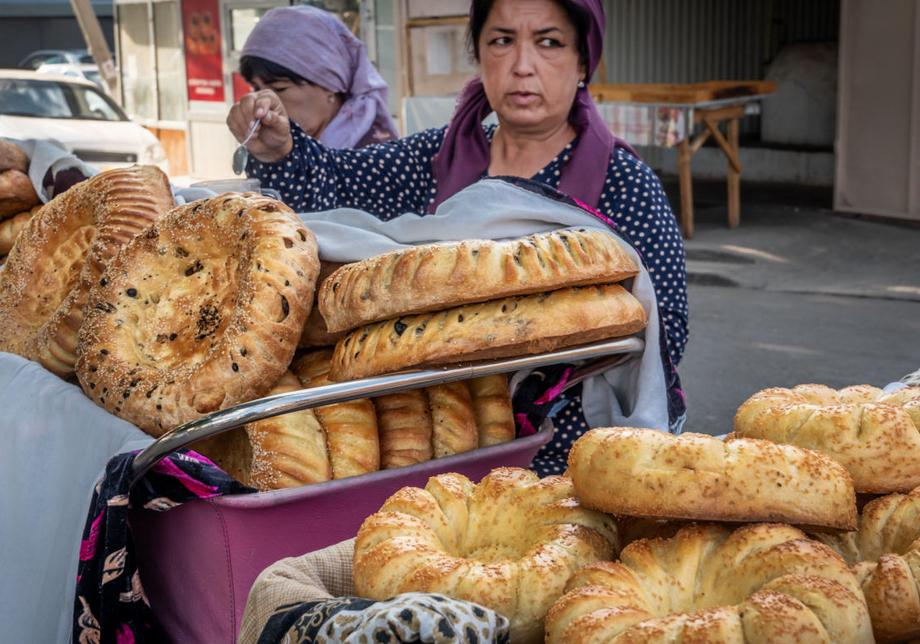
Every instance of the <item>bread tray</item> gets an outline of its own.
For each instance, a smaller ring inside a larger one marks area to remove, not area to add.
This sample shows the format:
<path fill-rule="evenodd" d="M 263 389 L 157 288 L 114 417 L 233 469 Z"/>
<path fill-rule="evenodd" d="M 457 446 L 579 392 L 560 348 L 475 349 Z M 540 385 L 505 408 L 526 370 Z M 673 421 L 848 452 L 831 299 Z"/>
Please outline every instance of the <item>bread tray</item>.
<path fill-rule="evenodd" d="M 594 343 L 547 353 L 425 370 L 405 372 L 333 384 L 265 397 L 218 411 L 175 428 L 159 438 L 136 456 L 132 465 L 132 485 L 167 455 L 201 440 L 220 434 L 253 422 L 293 412 L 331 404 L 395 393 L 412 389 L 490 375 L 540 367 L 555 364 L 576 362 L 606 356 L 639 353 L 644 349 L 644 341 L 636 336 Z"/>
<path fill-rule="evenodd" d="M 235 642 L 249 591 L 260 571 L 281 558 L 300 555 L 355 536 L 362 522 L 399 489 L 406 486 L 423 487 L 431 476 L 454 471 L 477 481 L 494 468 L 504 466 L 528 467 L 538 451 L 552 439 L 553 425 L 547 421 L 537 433 L 507 442 L 401 468 L 383 470 L 353 477 L 280 490 L 189 501 L 164 513 L 140 508 L 129 511 L 142 586 L 167 642 Z M 221 411 L 170 431 L 138 455 L 134 462 L 134 479 L 138 479 L 164 456 L 194 442 L 264 418 L 336 402 L 391 393 L 446 382 L 561 363 L 588 362 L 578 366 L 569 383 L 575 383 L 611 367 L 613 362 L 626 361 L 644 348 L 644 341 L 638 338 L 624 338 L 539 355 L 377 377 L 272 396 Z"/>

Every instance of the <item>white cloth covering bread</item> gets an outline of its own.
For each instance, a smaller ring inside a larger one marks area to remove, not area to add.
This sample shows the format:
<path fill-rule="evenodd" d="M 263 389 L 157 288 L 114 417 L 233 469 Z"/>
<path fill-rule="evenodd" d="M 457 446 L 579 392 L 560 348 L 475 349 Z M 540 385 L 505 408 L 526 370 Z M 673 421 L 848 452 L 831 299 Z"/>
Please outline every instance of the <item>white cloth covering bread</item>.
<path fill-rule="evenodd" d="M 379 322 L 353 331 L 336 345 L 331 374 L 332 380 L 345 381 L 417 367 L 472 360 L 479 360 L 538 353 L 613 337 L 627 336 L 641 330 L 646 325 L 646 314 L 639 302 L 619 284 L 604 284 L 595 286 L 565 288 L 542 294 L 516 296 Z"/>
<path fill-rule="evenodd" d="M 0 350 L 15 353 L 38 362 L 63 378 L 73 373 L 76 357 L 77 336 L 83 320 L 90 288 L 98 282 L 106 265 L 124 245 L 172 207 L 173 201 L 167 177 L 157 168 L 150 165 L 104 172 L 74 186 L 45 205 L 21 231 L 0 275 Z"/>
<path fill-rule="evenodd" d="M 356 594 L 373 599 L 385 599 L 406 591 L 435 592 L 487 606 L 510 618 L 513 642 L 540 642 L 543 636 L 543 617 L 550 606 L 561 594 L 567 579 L 584 564 L 613 557 L 618 549 L 616 527 L 611 517 L 584 509 L 574 497 L 570 480 L 556 476 L 539 479 L 533 472 L 517 468 L 497 468 L 476 485 L 460 474 L 444 474 L 431 478 L 424 489 L 404 487 L 386 501 L 380 511 L 366 519 L 356 537 L 353 573 Z"/>
<path fill-rule="evenodd" d="M 380 470 L 380 448 L 376 415 L 372 402 L 368 399 L 359 399 L 315 408 L 315 413 L 324 430 L 334 479 L 347 478 Z M 328 373 L 332 352 L 329 348 L 307 353 L 294 362 L 292 369 L 305 389 L 330 384 Z"/>
<path fill-rule="evenodd" d="M 82 329 L 77 374 L 85 393 L 105 408 L 155 436 L 202 415 L 262 396 L 281 378 L 290 363 L 311 305 L 319 264 L 314 236 L 285 204 L 259 195 L 226 195 L 177 207 L 127 244 L 110 264 L 100 282 L 93 288 Z"/>
<path fill-rule="evenodd" d="M 688 433 L 677 436 L 651 429 L 631 428 L 599 428 L 588 431 L 575 442 L 568 456 L 568 471 L 580 500 L 586 507 L 614 514 L 655 518 L 735 521 L 780 521 L 807 526 L 819 526 L 840 529 L 854 529 L 856 524 L 855 495 L 849 475 L 843 467 L 820 453 L 791 446 L 751 439 L 720 440 L 711 436 Z"/>
<path fill-rule="evenodd" d="M 867 607 L 854 577 L 838 554 L 789 525 L 756 524 L 735 529 L 712 525 L 688 525 L 670 539 L 642 539 L 625 547 L 618 562 L 600 562 L 586 565 L 569 580 L 567 592 L 549 611 L 546 631 L 548 644 L 606 644 L 692 642 L 747 644 L 771 642 L 873 643 Z"/>
<path fill-rule="evenodd" d="M 549 291 L 568 286 L 618 282 L 635 276 L 639 269 L 614 236 L 597 230 L 564 229 L 507 241 L 475 240 L 425 245 L 375 256 L 340 268 L 320 287 L 319 307 L 331 332 L 344 331 L 391 318 L 519 295 Z"/>
<path fill-rule="evenodd" d="M 820 451 L 845 466 L 852 476 L 856 492 L 878 493 L 907 492 L 920 485 L 920 387 L 910 387 L 888 394 L 874 387 L 862 385 L 835 390 L 822 385 L 801 385 L 791 388 L 769 388 L 755 394 L 739 407 L 734 419 L 734 433 L 739 436 L 764 439 Z"/>
<path fill-rule="evenodd" d="M 905 641 L 920 638 L 920 488 L 916 488 L 908 494 L 892 494 L 872 500 L 861 511 L 857 530 L 840 534 L 830 533 L 814 533 L 812 537 L 830 546 L 850 564 L 859 581 L 866 598 L 875 636 L 878 641 Z"/>

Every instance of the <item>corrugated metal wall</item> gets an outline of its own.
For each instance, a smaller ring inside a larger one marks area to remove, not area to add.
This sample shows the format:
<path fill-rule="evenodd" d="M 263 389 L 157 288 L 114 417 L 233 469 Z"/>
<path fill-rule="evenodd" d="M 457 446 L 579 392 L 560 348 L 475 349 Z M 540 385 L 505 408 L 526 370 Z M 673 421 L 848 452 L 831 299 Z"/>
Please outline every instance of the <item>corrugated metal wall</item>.
<path fill-rule="evenodd" d="M 765 66 L 782 46 L 794 42 L 826 40 L 838 40 L 840 0 L 607 0 L 606 78 L 607 82 L 698 82 L 708 80 L 755 79 L 762 78 Z"/>

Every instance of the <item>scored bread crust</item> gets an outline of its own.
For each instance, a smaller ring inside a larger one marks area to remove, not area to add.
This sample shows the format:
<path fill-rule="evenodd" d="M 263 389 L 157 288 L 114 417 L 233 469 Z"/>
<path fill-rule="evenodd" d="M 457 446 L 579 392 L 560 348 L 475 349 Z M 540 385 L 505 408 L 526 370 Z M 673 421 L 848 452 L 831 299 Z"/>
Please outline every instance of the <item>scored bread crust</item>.
<path fill-rule="evenodd" d="M 315 237 L 289 208 L 278 201 L 251 194 L 229 194 L 178 206 L 122 249 L 91 292 L 86 318 L 81 329 L 77 374 L 84 392 L 104 408 L 156 436 L 200 416 L 264 395 L 288 368 L 311 304 L 319 265 Z"/>
<path fill-rule="evenodd" d="M 790 389 L 770 388 L 756 393 L 739 407 L 734 419 L 734 431 L 737 436 L 765 439 L 820 451 L 842 464 L 850 473 L 857 492 L 876 493 L 907 492 L 920 485 L 920 388 L 911 387 L 889 394 L 868 385 L 849 387 L 838 391 L 821 385 L 800 385 Z"/>
<path fill-rule="evenodd" d="M 368 399 L 359 399 L 318 407 L 313 410 L 324 430 L 334 479 L 340 479 L 380 470 L 380 449 L 376 414 L 373 403 Z M 331 384 L 328 374 L 332 352 L 330 348 L 304 354 L 291 367 L 305 389 Z"/>
<path fill-rule="evenodd" d="M 432 419 L 428 401 L 428 395 L 424 389 L 416 389 L 377 397 L 372 400 L 376 411 L 380 444 L 381 466 L 384 470 L 411 465 L 429 460 L 433 457 L 432 446 Z"/>
<path fill-rule="evenodd" d="M 479 437 L 469 386 L 466 381 L 459 381 L 426 387 L 433 425 L 432 447 L 434 459 L 470 451 L 478 447 Z"/>
<path fill-rule="evenodd" d="M 27 174 L 17 169 L 0 170 L 0 220 L 28 209 L 41 202 Z"/>
<path fill-rule="evenodd" d="M 858 530 L 844 533 L 815 533 L 810 536 L 831 547 L 851 565 L 866 598 L 875 636 L 878 641 L 905 641 L 920 637 L 920 486 L 907 494 L 892 494 L 875 499 L 865 506 L 859 517 Z"/>
<path fill-rule="evenodd" d="M 574 496 L 570 480 L 555 475 L 541 479 L 534 473 L 523 468 L 495 468 L 476 485 L 462 474 L 450 473 L 430 478 L 424 489 L 406 486 L 389 498 L 378 512 L 364 521 L 356 537 L 352 572 L 357 596 L 381 600 L 405 592 L 433 592 L 480 604 L 506 616 L 510 622 L 512 642 L 543 642 L 543 617 L 554 600 L 560 596 L 568 578 L 583 564 L 613 557 L 619 549 L 616 525 L 611 517 L 585 509 Z"/>
<path fill-rule="evenodd" d="M 18 236 L 28 223 L 31 218 L 41 207 L 36 206 L 31 209 L 17 214 L 0 222 L 0 256 L 8 254 L 12 249 Z"/>
<path fill-rule="evenodd" d="M 514 440 L 516 431 L 507 375 L 503 374 L 496 374 L 468 380 L 479 436 L 479 447 L 486 447 Z"/>
<path fill-rule="evenodd" d="M 817 526 L 851 530 L 857 524 L 855 495 L 849 475 L 843 467 L 823 454 L 797 447 L 753 439 L 735 439 L 724 441 L 707 435 L 687 433 L 677 436 L 651 429 L 631 428 L 600 428 L 588 431 L 575 442 L 568 456 L 569 472 L 581 501 L 588 507 L 618 515 L 659 518 L 730 521 L 780 521 L 806 526 Z"/>
<path fill-rule="evenodd" d="M 84 314 L 90 288 L 98 281 L 106 265 L 122 247 L 174 205 L 167 177 L 155 166 L 135 166 L 104 172 L 74 186 L 41 208 L 21 232 L 0 277 L 0 325 L 4 330 L 0 348 L 39 362 L 49 370 L 63 377 L 70 375 L 75 366 L 77 338 Z"/>
<path fill-rule="evenodd" d="M 330 376 L 335 381 L 351 380 L 414 367 L 531 354 L 608 338 L 630 335 L 644 328 L 647 318 L 641 304 L 621 286 L 613 284 L 561 289 L 547 293 L 517 296 L 381 322 L 357 329 L 336 344 Z"/>
<path fill-rule="evenodd" d="M 459 242 L 430 244 L 378 255 L 340 268 L 320 287 L 319 308 L 331 332 L 343 331 L 398 316 L 434 311 L 445 308 L 511 296 L 554 290 L 560 287 L 618 282 L 635 276 L 640 268 L 614 235 L 599 230 L 564 229 L 507 241 L 469 240 Z"/>
<path fill-rule="evenodd" d="M 553 644 L 660 642 L 754 643 L 765 642 L 834 642 L 857 644 L 873 642 L 869 617 L 859 586 L 846 565 L 830 548 L 807 538 L 801 531 L 783 524 L 756 524 L 733 529 L 715 525 L 692 525 L 681 529 L 672 538 L 642 539 L 625 546 L 618 562 L 602 561 L 586 565 L 569 580 L 566 593 L 551 607 L 546 620 L 546 643 Z"/>
<path fill-rule="evenodd" d="M 191 446 L 195 450 L 207 456 L 232 476 L 247 485 L 263 491 L 287 488 L 326 481 L 333 477 L 327 453 L 324 431 L 312 410 L 308 409 L 251 423 L 242 428 L 216 436 Z M 289 393 L 303 388 L 296 376 L 288 370 L 266 395 Z"/>

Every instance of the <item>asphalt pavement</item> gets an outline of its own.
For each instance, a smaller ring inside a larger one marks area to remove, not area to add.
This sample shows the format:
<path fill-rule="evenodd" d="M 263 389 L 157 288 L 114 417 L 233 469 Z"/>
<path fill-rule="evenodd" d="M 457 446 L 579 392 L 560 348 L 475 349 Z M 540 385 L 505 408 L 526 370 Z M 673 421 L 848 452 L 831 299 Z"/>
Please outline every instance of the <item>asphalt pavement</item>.
<path fill-rule="evenodd" d="M 920 368 L 920 225 L 873 218 L 852 217 L 831 212 L 827 192 L 777 187 L 754 186 L 743 189 L 741 226 L 730 230 L 725 224 L 724 183 L 697 186 L 696 235 L 686 242 L 690 306 L 690 339 L 679 370 L 688 399 L 687 431 L 718 434 L 730 431 L 734 412 L 745 399 L 762 388 L 814 382 L 836 387 L 865 383 L 882 386 Z M 679 203 L 670 181 L 665 183 L 674 204 Z"/>

